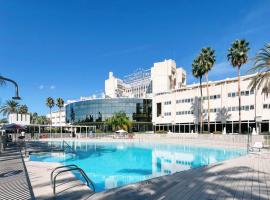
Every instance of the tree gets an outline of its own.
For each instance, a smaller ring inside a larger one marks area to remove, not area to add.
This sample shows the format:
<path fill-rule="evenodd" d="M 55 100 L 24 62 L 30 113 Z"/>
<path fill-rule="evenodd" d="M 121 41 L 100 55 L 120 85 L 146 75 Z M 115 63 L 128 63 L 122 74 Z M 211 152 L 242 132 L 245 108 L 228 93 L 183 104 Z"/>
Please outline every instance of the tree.
<path fill-rule="evenodd" d="M 253 73 L 255 72 L 259 72 L 258 73 L 252 80 L 249 86 L 253 89 L 262 89 L 262 95 L 263 93 L 268 96 L 270 93 L 270 43 L 269 43 L 265 45 L 265 47 L 260 50 L 256 55 L 254 59 L 255 61 L 253 67 L 248 71 Z"/>
<path fill-rule="evenodd" d="M 61 113 L 62 109 L 64 106 L 64 100 L 61 98 L 57 98 L 56 101 L 57 103 L 56 104 L 59 109 L 59 126 L 61 123 Z"/>
<path fill-rule="evenodd" d="M 233 67 L 237 67 L 238 73 L 238 92 L 239 114 L 239 135 L 241 132 L 241 97 L 240 78 L 240 70 L 241 66 L 247 62 L 248 58 L 248 54 L 247 54 L 250 48 L 249 47 L 249 43 L 245 40 L 237 40 L 232 43 L 231 48 L 228 49 L 228 52 L 227 57 Z"/>
<path fill-rule="evenodd" d="M 0 124 L 4 124 L 8 123 L 8 122 L 7 118 L 3 118 L 1 119 L 0 120 Z"/>
<path fill-rule="evenodd" d="M 199 78 L 200 84 L 200 98 L 198 102 L 199 104 L 199 106 L 200 110 L 199 108 L 200 122 L 200 132 L 202 133 L 203 120 L 202 109 L 202 100 L 203 96 L 202 89 L 202 78 L 205 72 L 204 73 L 204 68 L 200 67 L 199 58 L 197 58 L 199 57 L 195 58 L 192 64 L 192 73 L 195 78 Z"/>
<path fill-rule="evenodd" d="M 46 125 L 50 124 L 50 120 L 45 116 L 41 115 L 43 116 L 38 116 L 37 121 L 36 125 L 37 124 Z"/>
<path fill-rule="evenodd" d="M 1 113 L 5 116 L 13 113 L 17 113 L 18 111 L 19 103 L 17 101 L 11 100 L 7 100 L 5 104 L 4 105 L 0 107 L 0 113 Z"/>
<path fill-rule="evenodd" d="M 215 51 L 209 47 L 205 48 L 202 48 L 200 53 L 198 57 L 199 67 L 202 68 L 206 79 L 207 85 L 207 90 L 208 108 L 208 131 L 210 134 L 210 101 L 209 94 L 208 77 L 208 73 L 212 68 L 216 60 L 215 59 Z"/>
<path fill-rule="evenodd" d="M 112 130 L 115 131 L 121 129 L 123 129 L 127 131 L 131 128 L 132 124 L 132 122 L 131 122 L 126 114 L 127 113 L 121 112 L 117 112 L 119 113 L 116 113 L 111 117 L 107 119 L 106 120 L 106 124 L 112 127 Z"/>
<path fill-rule="evenodd" d="M 48 108 L 49 106 L 50 112 L 50 135 L 51 133 L 52 119 L 52 112 L 51 111 L 55 104 L 54 101 L 54 99 L 50 97 L 49 96 L 46 100 L 46 104 Z"/>
<path fill-rule="evenodd" d="M 28 109 L 27 105 L 21 105 L 20 107 L 19 105 L 18 112 L 21 114 L 27 114 L 28 113 Z"/>
<path fill-rule="evenodd" d="M 39 116 L 36 112 L 34 113 L 30 113 L 30 120 L 32 124 L 37 124 L 46 125 L 50 124 L 50 120 L 45 116 Z"/>

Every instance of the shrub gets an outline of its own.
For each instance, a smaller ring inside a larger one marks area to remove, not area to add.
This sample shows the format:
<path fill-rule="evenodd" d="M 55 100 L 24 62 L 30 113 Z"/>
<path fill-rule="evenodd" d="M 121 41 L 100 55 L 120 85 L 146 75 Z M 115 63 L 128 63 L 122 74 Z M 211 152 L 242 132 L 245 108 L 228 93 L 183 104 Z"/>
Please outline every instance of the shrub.
<path fill-rule="evenodd" d="M 167 131 L 161 130 L 157 131 L 154 132 L 157 134 L 167 134 Z"/>

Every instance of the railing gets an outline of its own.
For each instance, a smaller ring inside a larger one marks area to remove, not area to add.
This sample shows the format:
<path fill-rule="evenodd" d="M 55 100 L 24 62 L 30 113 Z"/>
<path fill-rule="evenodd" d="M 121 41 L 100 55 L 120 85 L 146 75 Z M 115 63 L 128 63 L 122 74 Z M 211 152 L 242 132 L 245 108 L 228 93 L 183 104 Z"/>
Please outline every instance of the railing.
<path fill-rule="evenodd" d="M 95 188 L 94 184 L 91 180 L 82 169 L 77 166 L 77 165 L 72 164 L 70 165 L 69 165 L 57 167 L 51 172 L 51 184 L 53 188 L 53 193 L 55 197 L 56 193 L 56 179 L 60 174 L 73 171 L 78 171 L 85 180 L 87 184 L 88 188 L 89 186 L 95 193 Z M 54 177 L 54 172 L 65 167 L 66 169 L 58 171 Z"/>
<path fill-rule="evenodd" d="M 75 150 L 64 140 L 63 141 L 63 151 L 65 151 L 67 149 L 71 151 L 71 153 L 72 153 L 76 154 Z"/>
<path fill-rule="evenodd" d="M 134 139 L 139 141 L 140 142 L 150 142 L 152 141 L 173 143 L 180 144 L 199 145 L 203 146 L 203 145 L 207 146 L 233 148 L 246 148 L 248 151 L 248 147 L 252 146 L 256 142 L 262 142 L 265 148 L 266 147 L 270 147 L 270 135 L 229 135 L 207 134 L 185 133 L 173 133 L 169 134 L 135 134 Z"/>

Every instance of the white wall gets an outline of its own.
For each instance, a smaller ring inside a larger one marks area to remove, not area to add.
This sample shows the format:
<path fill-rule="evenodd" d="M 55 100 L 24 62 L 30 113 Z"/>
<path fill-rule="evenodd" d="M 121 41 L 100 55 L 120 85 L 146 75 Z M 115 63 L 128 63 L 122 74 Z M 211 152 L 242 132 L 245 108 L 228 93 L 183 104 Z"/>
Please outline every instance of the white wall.
<path fill-rule="evenodd" d="M 182 111 L 191 111 L 192 102 L 176 103 L 177 100 L 192 98 L 194 103 L 196 97 L 200 97 L 200 91 L 197 83 L 196 85 L 190 85 L 184 88 L 178 90 L 174 90 L 166 93 L 162 95 L 154 95 L 153 100 L 153 117 L 152 121 L 156 124 L 171 123 L 193 123 L 196 118 L 193 114 L 176 115 L 177 112 Z M 228 93 L 237 92 L 237 77 L 226 81 L 210 82 L 209 95 L 211 96 L 216 95 L 220 95 L 220 98 L 214 99 L 210 99 L 210 109 L 226 108 L 227 110 L 233 107 L 238 107 L 238 96 L 232 97 L 228 97 Z M 242 121 L 247 120 L 254 120 L 255 114 L 255 94 L 251 94 L 246 96 L 241 96 L 241 106 L 254 106 L 254 109 L 248 111 L 244 110 L 241 111 L 242 117 Z M 270 104 L 270 95 L 268 98 L 259 91 L 257 91 L 256 99 L 257 101 L 257 116 L 262 116 L 262 120 L 270 120 L 270 109 L 263 109 L 263 104 Z M 228 111 L 228 116 L 227 121 L 238 121 L 238 110 L 234 111 Z M 242 77 L 241 87 L 241 91 L 251 91 L 248 87 L 250 80 Z M 219 117 L 218 112 L 210 112 L 210 122 L 220 121 Z M 162 116 L 157 117 L 156 104 L 158 103 L 162 103 Z M 206 121 L 207 117 L 208 102 L 204 99 L 203 107 L 206 111 L 204 120 Z M 203 96 L 207 96 L 206 87 L 204 83 L 203 92 Z M 171 101 L 171 105 L 166 105 L 164 104 L 169 101 Z M 164 114 L 166 113 L 171 113 L 170 116 Z"/>
<path fill-rule="evenodd" d="M 52 112 L 52 115 L 50 115 L 50 113 L 46 115 L 47 118 L 51 120 L 53 126 L 58 126 L 62 125 L 62 126 L 66 125 L 65 116 L 66 116 L 65 114 L 65 110 L 62 110 L 59 116 L 59 111 Z"/>
<path fill-rule="evenodd" d="M 171 90 L 173 89 L 180 88 L 186 84 L 186 73 L 184 69 L 182 68 L 176 68 L 176 63 L 174 60 L 170 59 L 162 62 L 160 62 L 154 63 L 154 65 L 151 69 L 152 90 L 153 94 L 166 92 Z"/>
<path fill-rule="evenodd" d="M 106 81 L 105 79 L 105 95 L 109 97 L 113 98 L 117 97 L 116 90 L 117 92 L 117 78 L 114 77 L 112 72 L 109 72 L 109 77 Z"/>
<path fill-rule="evenodd" d="M 12 113 L 14 114 L 9 114 L 8 117 L 8 122 L 9 124 L 13 123 L 21 125 L 29 125 L 30 123 L 30 115 L 28 114 L 22 114 Z"/>

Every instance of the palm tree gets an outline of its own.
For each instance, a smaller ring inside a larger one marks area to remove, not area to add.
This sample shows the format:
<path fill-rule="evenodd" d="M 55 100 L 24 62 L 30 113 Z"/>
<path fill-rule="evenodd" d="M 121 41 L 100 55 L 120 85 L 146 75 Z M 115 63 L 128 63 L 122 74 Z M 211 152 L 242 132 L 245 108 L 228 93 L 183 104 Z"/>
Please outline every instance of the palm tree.
<path fill-rule="evenodd" d="M 254 66 L 248 71 L 254 73 L 254 72 L 258 72 L 258 73 L 252 80 L 249 86 L 253 89 L 258 89 L 262 88 L 262 93 L 263 93 L 268 96 L 270 93 L 270 43 L 269 43 L 265 45 L 265 47 L 260 50 L 255 57 L 255 61 Z"/>
<path fill-rule="evenodd" d="M 201 68 L 199 61 L 199 59 L 197 56 L 196 60 L 195 58 L 192 64 L 192 73 L 194 77 L 199 78 L 200 84 L 200 98 L 198 102 L 199 102 L 200 109 L 199 113 L 200 111 L 200 132 L 202 133 L 203 120 L 202 109 L 202 100 L 203 96 L 202 89 L 202 78 L 205 72 L 204 73 L 204 68 Z"/>
<path fill-rule="evenodd" d="M 18 111 L 19 103 L 17 101 L 11 100 L 7 100 L 5 104 L 4 105 L 0 107 L 0 113 L 3 113 L 4 116 L 8 115 L 12 113 L 17 113 Z"/>
<path fill-rule="evenodd" d="M 23 105 L 19 106 L 18 112 L 21 114 L 27 114 L 28 113 L 28 109 L 27 105 Z"/>
<path fill-rule="evenodd" d="M 57 103 L 56 104 L 59 109 L 59 126 L 61 122 L 61 111 L 64 106 L 64 100 L 61 98 L 57 98 L 56 101 Z"/>
<path fill-rule="evenodd" d="M 49 96 L 46 100 L 46 104 L 48 108 L 49 106 L 50 112 L 50 135 L 51 137 L 51 133 L 52 119 L 52 112 L 51 111 L 55 104 L 54 101 L 54 99 L 50 97 Z"/>
<path fill-rule="evenodd" d="M 238 73 L 238 93 L 239 111 L 239 135 L 241 132 L 241 96 L 240 79 L 240 69 L 242 65 L 246 63 L 248 59 L 248 55 L 247 54 L 250 48 L 249 47 L 248 48 L 249 44 L 246 40 L 237 40 L 232 43 L 231 48 L 228 49 L 228 52 L 227 57 L 233 67 L 237 67 Z"/>
<path fill-rule="evenodd" d="M 34 113 L 30 113 L 30 120 L 31 124 L 37 124 L 37 121 L 38 115 L 35 111 Z"/>
<path fill-rule="evenodd" d="M 0 119 L 0 124 L 7 124 L 8 122 L 7 118 L 4 118 Z"/>
<path fill-rule="evenodd" d="M 202 48 L 200 53 L 198 57 L 198 60 L 200 68 L 203 68 L 204 74 L 206 79 L 207 85 L 208 109 L 208 131 L 210 134 L 210 103 L 209 94 L 208 77 L 208 73 L 212 68 L 216 60 L 215 59 L 215 51 L 209 47 L 205 48 Z"/>
<path fill-rule="evenodd" d="M 106 120 L 106 124 L 112 127 L 113 132 L 114 131 L 118 129 L 123 129 L 127 131 L 129 130 L 129 129 L 132 125 L 132 124 L 125 112 L 118 112 L 120 113 L 116 113 L 111 117 L 107 119 Z"/>

